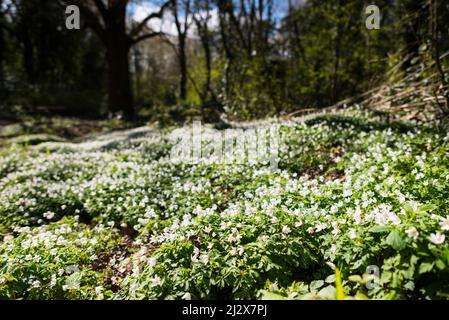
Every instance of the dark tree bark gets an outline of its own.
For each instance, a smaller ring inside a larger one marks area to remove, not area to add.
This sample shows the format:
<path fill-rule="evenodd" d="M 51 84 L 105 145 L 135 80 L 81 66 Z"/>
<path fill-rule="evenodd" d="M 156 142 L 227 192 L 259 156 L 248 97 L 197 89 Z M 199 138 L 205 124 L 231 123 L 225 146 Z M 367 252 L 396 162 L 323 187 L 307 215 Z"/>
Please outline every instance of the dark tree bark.
<path fill-rule="evenodd" d="M 336 5 L 337 14 L 336 33 L 334 41 L 334 49 L 333 47 L 334 55 L 334 64 L 332 73 L 331 78 L 331 92 L 330 96 L 332 104 L 337 102 L 340 98 L 340 69 L 342 61 L 342 42 L 344 37 L 347 32 L 349 26 L 348 21 L 344 21 L 344 16 L 342 11 L 345 1 L 339 0 Z"/>
<path fill-rule="evenodd" d="M 122 112 L 125 117 L 129 118 L 133 117 L 135 113 L 132 96 L 129 55 L 131 47 L 135 44 L 146 39 L 159 35 L 161 34 L 147 29 L 147 23 L 152 19 L 157 18 L 161 18 L 169 3 L 168 1 L 161 7 L 160 11 L 149 15 L 140 23 L 133 26 L 128 33 L 126 22 L 126 10 L 129 0 L 109 0 L 106 2 L 102 0 L 68 0 L 63 2 L 66 4 L 73 4 L 79 7 L 83 18 L 86 23 L 98 36 L 104 44 L 106 52 L 108 71 L 108 101 L 109 111 L 112 113 Z"/>
<path fill-rule="evenodd" d="M 0 89 L 3 89 L 5 84 L 5 74 L 4 65 L 6 57 L 5 53 L 7 48 L 6 43 L 6 33 L 20 41 L 20 37 L 19 34 L 5 23 L 5 19 L 4 12 L 0 10 Z M 2 8 L 4 4 L 4 0 L 0 0 L 0 8 Z"/>
<path fill-rule="evenodd" d="M 116 1 L 112 5 L 110 0 L 108 12 L 103 14 L 103 18 L 106 24 L 104 40 L 106 48 L 106 53 L 108 69 L 108 77 L 109 109 L 111 113 L 123 112 L 126 117 L 132 117 L 134 113 L 130 78 L 129 63 L 130 44 L 126 30 L 126 1 Z M 99 7 L 99 11 L 106 10 Z"/>
<path fill-rule="evenodd" d="M 142 67 L 141 62 L 142 56 L 141 52 L 139 48 L 134 48 L 132 53 L 134 62 L 135 78 L 135 88 L 136 96 L 140 98 L 142 91 L 141 76 L 142 78 Z"/>
<path fill-rule="evenodd" d="M 337 102 L 337 101 L 339 97 L 339 75 L 340 63 L 341 49 L 341 45 L 340 36 L 341 38 L 340 26 L 338 26 L 337 29 L 337 33 L 334 45 L 334 64 L 331 81 L 331 102 L 333 103 Z"/>
<path fill-rule="evenodd" d="M 404 39 L 406 43 L 406 49 L 409 57 L 402 65 L 402 70 L 407 71 L 412 65 L 413 59 L 419 55 L 419 48 L 423 41 L 421 36 L 420 31 L 425 23 L 425 15 L 424 4 L 422 0 L 407 0 L 404 4 L 407 13 L 411 13 L 408 22 L 408 27 L 405 32 Z"/>
<path fill-rule="evenodd" d="M 430 33 L 433 50 L 435 64 L 436 70 L 438 73 L 440 81 L 439 81 L 444 93 L 444 102 L 442 103 L 439 102 L 437 96 L 436 100 L 444 116 L 445 122 L 449 116 L 449 95 L 446 91 L 448 84 L 444 70 L 441 61 L 440 54 L 441 56 L 440 43 L 440 32 L 438 14 L 439 4 L 438 0 L 429 0 L 430 22 Z"/>
<path fill-rule="evenodd" d="M 179 62 L 180 71 L 181 75 L 180 80 L 180 99 L 184 102 L 187 98 L 187 86 L 188 76 L 187 61 L 186 44 L 187 36 L 190 26 L 188 19 L 191 12 L 190 10 L 191 2 L 190 0 L 172 0 L 172 4 L 173 14 L 178 35 L 177 54 Z M 184 13 L 184 21 L 180 21 L 179 15 L 181 11 Z"/>
<path fill-rule="evenodd" d="M 211 96 L 215 99 L 215 95 L 212 89 L 211 81 L 212 65 L 212 53 L 209 26 L 208 26 L 210 18 L 210 4 L 209 0 L 205 0 L 202 7 L 197 4 L 196 14 L 193 17 L 201 42 L 202 47 L 204 54 L 206 71 L 205 74 L 206 79 L 201 97 L 203 105 L 208 102 Z M 204 17 L 199 14 L 199 12 L 204 10 L 206 12 L 206 16 Z"/>
<path fill-rule="evenodd" d="M 6 49 L 4 38 L 4 32 L 2 28 L 0 26 L 0 90 L 4 88 L 4 53 Z M 0 0 L 0 4 L 1 6 L 1 2 Z"/>
<path fill-rule="evenodd" d="M 27 77 L 30 84 L 35 84 L 36 80 L 35 68 L 34 63 L 34 50 L 32 41 L 27 30 L 24 30 L 21 34 L 21 38 L 23 45 L 23 57 L 24 65 Z"/>
<path fill-rule="evenodd" d="M 183 102 L 187 99 L 187 63 L 186 44 L 186 40 L 185 36 L 181 36 L 179 40 L 179 59 L 181 76 L 180 81 L 180 97 Z"/>
<path fill-rule="evenodd" d="M 2 12 L 0 12 L 0 89 L 1 91 L 4 87 L 4 64 L 6 47 L 5 34 L 4 30 L 2 26 L 3 18 Z M 3 5 L 3 0 L 0 0 L 0 7 L 4 6 Z"/>
<path fill-rule="evenodd" d="M 128 117 L 132 117 L 134 113 L 133 102 L 131 90 L 130 74 L 129 69 L 129 48 L 128 44 L 124 38 L 119 36 L 115 36 L 112 32 L 108 36 L 108 40 L 106 46 L 106 50 L 108 70 L 108 81 L 109 103 L 109 108 L 112 113 L 123 112 Z"/>
<path fill-rule="evenodd" d="M 211 50 L 210 46 L 209 41 L 205 40 L 203 42 L 203 48 L 205 56 L 206 74 L 206 81 L 205 85 L 204 94 L 207 98 L 210 94 L 214 95 L 211 85 L 211 81 L 212 63 L 212 59 Z M 206 36 L 207 40 L 208 36 Z"/>

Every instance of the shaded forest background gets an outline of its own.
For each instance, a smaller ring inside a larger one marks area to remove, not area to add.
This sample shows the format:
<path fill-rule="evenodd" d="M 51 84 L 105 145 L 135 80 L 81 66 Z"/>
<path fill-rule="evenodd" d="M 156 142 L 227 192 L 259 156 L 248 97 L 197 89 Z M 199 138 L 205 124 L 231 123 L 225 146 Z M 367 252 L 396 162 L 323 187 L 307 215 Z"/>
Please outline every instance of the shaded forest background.
<path fill-rule="evenodd" d="M 37 0 L 0 0 L 0 112 L 4 118 L 33 113 L 54 113 L 95 118 L 118 114 L 133 118 L 137 116 L 164 122 L 180 121 L 193 117 L 201 117 L 207 121 L 216 121 L 225 114 L 228 119 L 248 119 L 287 114 L 297 110 L 330 106 L 346 98 L 355 96 L 387 82 L 414 72 L 421 63 L 431 62 L 438 77 L 445 110 L 448 101 L 446 64 L 439 57 L 449 50 L 449 2 L 433 0 L 378 0 L 374 1 L 346 0 L 329 1 L 319 0 L 298 1 L 288 0 L 183 0 L 159 1 L 95 0 L 73 1 Z M 68 30 L 65 26 L 66 19 L 65 8 L 70 3 L 81 7 L 81 30 Z M 377 5 L 381 11 L 380 30 L 367 30 L 365 7 L 371 4 Z M 154 10 L 140 20 L 135 19 L 134 10 L 148 2 Z M 169 21 L 174 32 L 166 32 L 155 27 L 159 21 Z M 285 10 L 278 10 L 281 4 Z"/>

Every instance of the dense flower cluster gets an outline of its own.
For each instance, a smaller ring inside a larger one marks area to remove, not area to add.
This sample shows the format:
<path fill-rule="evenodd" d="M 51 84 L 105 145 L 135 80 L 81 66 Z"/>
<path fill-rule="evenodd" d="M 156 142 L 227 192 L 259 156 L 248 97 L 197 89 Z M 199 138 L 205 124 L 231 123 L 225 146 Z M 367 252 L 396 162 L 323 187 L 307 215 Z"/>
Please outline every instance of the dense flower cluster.
<path fill-rule="evenodd" d="M 266 160 L 234 164 L 207 157 L 196 163 L 170 158 L 170 152 L 187 128 L 179 128 L 166 135 L 152 131 L 145 136 L 98 148 L 88 148 L 84 145 L 55 144 L 4 152 L 0 162 L 0 298 L 171 299 L 226 298 L 294 298 L 335 295 L 335 272 L 342 273 L 344 294 L 361 297 L 426 298 L 448 297 L 449 291 L 449 136 L 425 127 L 401 123 L 385 124 L 384 120 L 371 114 L 352 111 L 351 115 L 318 116 L 304 122 L 294 121 L 275 124 L 280 131 L 278 170 L 273 171 Z M 381 274 L 376 286 L 366 286 L 367 266 L 378 266 Z M 212 141 L 223 133 L 206 126 L 204 136 Z"/>

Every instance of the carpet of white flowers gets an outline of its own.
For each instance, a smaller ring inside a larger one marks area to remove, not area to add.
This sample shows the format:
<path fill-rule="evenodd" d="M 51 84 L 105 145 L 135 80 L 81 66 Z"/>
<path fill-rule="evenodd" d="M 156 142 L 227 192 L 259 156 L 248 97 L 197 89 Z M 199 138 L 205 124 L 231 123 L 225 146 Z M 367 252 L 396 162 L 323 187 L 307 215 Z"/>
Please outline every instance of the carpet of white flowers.
<path fill-rule="evenodd" d="M 366 112 L 347 114 L 315 117 L 304 122 L 291 121 L 280 124 L 279 169 L 275 172 L 264 162 L 232 165 L 209 159 L 196 164 L 169 160 L 170 149 L 177 142 L 162 135 L 144 135 L 115 144 L 90 148 L 91 144 L 45 144 L 32 147 L 14 147 L 0 152 L 0 299 L 314 299 L 318 298 L 403 299 L 445 299 L 449 297 L 449 135 L 426 127 L 406 123 L 392 122 Z M 379 268 L 380 280 L 366 275 L 368 266 Z M 209 129 L 208 135 L 220 134 L 219 130 Z M 174 131 L 183 135 L 182 128 Z"/>

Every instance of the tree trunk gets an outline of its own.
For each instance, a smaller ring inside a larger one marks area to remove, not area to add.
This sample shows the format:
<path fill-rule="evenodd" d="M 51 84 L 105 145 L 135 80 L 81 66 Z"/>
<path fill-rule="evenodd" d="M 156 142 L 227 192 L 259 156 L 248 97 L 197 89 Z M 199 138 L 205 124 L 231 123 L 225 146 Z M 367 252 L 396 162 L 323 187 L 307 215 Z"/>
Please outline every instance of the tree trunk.
<path fill-rule="evenodd" d="M 34 85 L 36 82 L 36 78 L 34 60 L 34 50 L 32 42 L 29 35 L 28 31 L 22 32 L 23 52 L 24 66 L 28 79 L 29 83 Z"/>
<path fill-rule="evenodd" d="M 4 32 L 2 28 L 0 26 L 0 90 L 3 90 L 4 86 L 4 52 L 6 51 L 6 47 L 4 37 Z M 3 1 L 0 1 L 0 6 L 2 2 Z"/>
<path fill-rule="evenodd" d="M 131 87 L 129 65 L 129 53 L 130 47 L 127 40 L 126 34 L 124 34 L 125 29 L 118 31 L 113 31 L 109 33 L 106 45 L 106 49 L 108 68 L 108 91 L 109 111 L 112 113 L 122 112 L 126 118 L 132 118 L 134 115 L 134 111 Z"/>
<path fill-rule="evenodd" d="M 334 42 L 334 65 L 332 74 L 331 79 L 331 103 L 333 104 L 337 102 L 339 98 L 339 81 L 340 76 L 339 75 L 341 59 L 341 47 L 342 37 L 344 33 L 345 29 L 342 24 L 341 20 L 343 17 L 341 13 L 342 7 L 342 1 L 340 0 L 337 6 L 337 19 L 336 34 Z"/>
<path fill-rule="evenodd" d="M 209 43 L 208 39 L 203 42 L 203 47 L 205 56 L 206 72 L 206 81 L 204 89 L 204 94 L 207 100 L 210 94 L 214 95 L 213 94 L 211 84 L 212 63 L 211 52 Z"/>
<path fill-rule="evenodd" d="M 142 69 L 141 62 L 142 56 L 141 52 L 139 48 L 135 48 L 133 51 L 134 68 L 135 72 L 135 96 L 137 97 L 141 97 L 141 91 L 142 93 L 141 87 Z"/>
<path fill-rule="evenodd" d="M 331 102 L 332 104 L 337 102 L 339 97 L 339 79 L 340 57 L 340 28 L 338 27 L 334 50 L 334 66 L 332 74 L 331 85 Z"/>
<path fill-rule="evenodd" d="M 435 66 L 437 71 L 440 78 L 440 87 L 447 88 L 448 83 L 447 82 L 445 73 L 441 62 L 440 53 L 440 32 L 438 16 L 438 0 L 429 0 L 430 20 L 430 24 L 431 28 L 430 32 L 434 55 Z M 446 121 L 449 115 L 449 94 L 444 90 L 443 95 L 445 99 L 444 103 L 438 103 L 438 97 L 436 97 L 437 104 L 438 104 L 444 116 L 444 120 Z"/>
<path fill-rule="evenodd" d="M 405 2 L 404 5 L 406 12 L 412 12 L 414 13 L 408 22 L 408 28 L 405 29 L 405 39 L 407 53 L 410 54 L 409 58 L 402 64 L 401 69 L 406 72 L 412 65 L 412 60 L 419 55 L 419 48 L 423 42 L 423 40 L 420 35 L 420 30 L 425 22 L 425 18 L 424 17 L 425 11 L 423 8 L 423 1 L 419 0 L 411 0 Z"/>
<path fill-rule="evenodd" d="M 179 59 L 181 76 L 180 83 L 180 97 L 183 102 L 187 99 L 187 65 L 186 44 L 186 34 L 183 34 L 179 36 Z"/>

